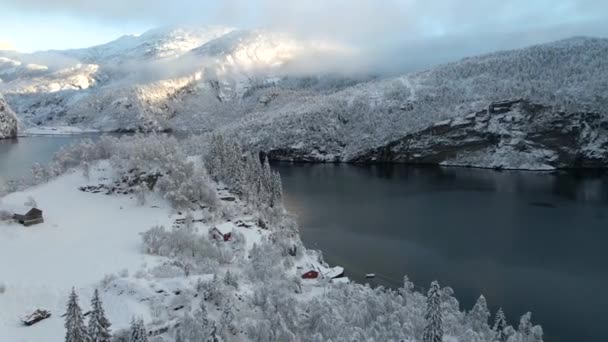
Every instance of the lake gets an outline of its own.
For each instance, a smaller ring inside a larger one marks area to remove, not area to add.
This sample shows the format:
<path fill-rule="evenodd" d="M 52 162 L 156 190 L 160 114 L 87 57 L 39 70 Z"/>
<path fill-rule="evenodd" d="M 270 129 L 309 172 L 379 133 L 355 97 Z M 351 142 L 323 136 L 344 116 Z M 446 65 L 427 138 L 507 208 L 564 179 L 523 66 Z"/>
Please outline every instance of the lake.
<path fill-rule="evenodd" d="M 283 179 L 286 205 L 298 217 L 302 238 L 308 247 L 321 250 L 329 263 L 344 266 L 349 277 L 361 282 L 393 287 L 399 287 L 405 274 L 423 291 L 433 279 L 453 288 L 463 308 L 470 309 L 479 295 L 484 293 L 493 312 L 500 306 L 504 308 L 511 324 L 517 327 L 520 315 L 532 310 L 534 321 L 543 325 L 547 342 L 608 341 L 608 333 L 604 328 L 608 323 L 604 308 L 608 307 L 608 273 L 606 269 L 608 250 L 604 245 L 608 239 L 608 176 L 601 173 L 545 173 L 433 167 L 280 164 L 275 164 Z M 0 176 L 5 179 L 24 176 L 35 161 L 45 162 L 62 146 L 83 138 L 83 136 L 21 138 L 18 142 L 0 141 Z M 366 273 L 375 273 L 377 278 L 370 280 L 363 279 Z"/>

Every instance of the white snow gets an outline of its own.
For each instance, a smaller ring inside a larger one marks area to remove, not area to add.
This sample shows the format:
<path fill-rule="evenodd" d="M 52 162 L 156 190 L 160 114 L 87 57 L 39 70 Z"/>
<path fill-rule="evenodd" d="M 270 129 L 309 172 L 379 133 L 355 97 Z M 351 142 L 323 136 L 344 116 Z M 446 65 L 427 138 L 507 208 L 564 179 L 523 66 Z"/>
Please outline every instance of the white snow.
<path fill-rule="evenodd" d="M 344 268 L 339 266 L 335 266 L 337 267 L 334 267 L 324 274 L 324 277 L 331 279 L 333 279 L 340 276 L 340 275 L 344 274 Z"/>
<path fill-rule="evenodd" d="M 90 133 L 98 133 L 99 131 L 94 129 L 88 128 L 82 128 L 71 126 L 54 126 L 50 127 L 46 126 L 33 126 L 21 131 L 20 135 L 24 136 L 37 135 L 68 135 Z"/>
<path fill-rule="evenodd" d="M 30 195 L 35 198 L 44 213 L 45 223 L 27 227 L 11 222 L 0 222 L 0 281 L 6 285 L 6 292 L 0 296 L 0 340 L 20 342 L 60 341 L 64 333 L 63 322 L 59 316 L 63 314 L 67 296 L 72 285 L 84 291 L 81 305 L 88 306 L 86 294 L 107 274 L 114 273 L 125 269 L 133 272 L 147 264 L 154 264 L 158 258 L 141 254 L 139 233 L 159 224 L 171 225 L 170 213 L 166 209 L 152 208 L 154 203 L 140 207 L 130 197 L 110 196 L 80 192 L 78 186 L 89 183 L 80 172 L 71 172 L 49 183 L 7 196 L 1 200 L 8 205 L 22 205 Z M 17 318 L 38 307 L 50 309 L 53 318 L 28 328 L 22 326 Z M 155 204 L 168 208 L 162 201 L 157 199 Z M 110 315 L 117 315 L 120 308 L 111 310 Z M 97 177 L 105 176 L 102 171 Z"/>
<path fill-rule="evenodd" d="M 220 234 L 225 235 L 230 233 L 234 231 L 237 227 L 231 222 L 225 222 L 214 227 Z"/>

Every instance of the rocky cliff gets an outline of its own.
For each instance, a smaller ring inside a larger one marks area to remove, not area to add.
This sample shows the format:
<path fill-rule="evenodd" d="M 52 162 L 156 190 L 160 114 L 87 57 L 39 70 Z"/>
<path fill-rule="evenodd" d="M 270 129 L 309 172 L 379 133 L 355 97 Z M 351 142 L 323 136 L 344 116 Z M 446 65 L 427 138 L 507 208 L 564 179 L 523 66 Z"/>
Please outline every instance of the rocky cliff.
<path fill-rule="evenodd" d="M 592 112 L 567 112 L 521 99 L 493 103 L 485 110 L 464 116 L 442 121 L 381 146 L 360 153 L 348 161 L 356 163 L 394 163 L 433 164 L 516 169 L 548 170 L 560 168 L 602 168 L 608 166 L 608 115 Z"/>

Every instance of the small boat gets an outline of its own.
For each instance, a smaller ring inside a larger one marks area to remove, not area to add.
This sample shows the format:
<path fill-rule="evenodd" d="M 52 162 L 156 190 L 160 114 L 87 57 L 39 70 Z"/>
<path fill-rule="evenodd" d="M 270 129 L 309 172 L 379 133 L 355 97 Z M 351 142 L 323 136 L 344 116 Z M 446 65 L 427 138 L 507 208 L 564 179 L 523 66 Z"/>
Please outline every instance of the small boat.
<path fill-rule="evenodd" d="M 373 273 L 368 273 L 370 274 L 366 274 L 365 278 L 368 279 L 374 278 L 377 276 Z"/>

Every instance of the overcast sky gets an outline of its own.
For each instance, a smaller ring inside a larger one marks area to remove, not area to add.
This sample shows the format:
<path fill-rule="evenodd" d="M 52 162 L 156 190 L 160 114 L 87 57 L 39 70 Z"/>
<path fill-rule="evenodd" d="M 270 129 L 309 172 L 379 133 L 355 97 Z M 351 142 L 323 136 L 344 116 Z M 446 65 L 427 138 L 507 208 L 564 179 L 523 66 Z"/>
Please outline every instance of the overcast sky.
<path fill-rule="evenodd" d="M 438 42 L 442 49 L 458 51 L 455 55 L 520 46 L 578 35 L 608 36 L 608 0 L 226 0 L 102 0 L 98 1 L 80 0 L 0 0 L 0 48 L 11 48 L 23 51 L 85 47 L 106 42 L 125 34 L 139 33 L 154 27 L 179 24 L 198 25 L 218 24 L 243 28 L 265 28 L 286 31 L 309 37 L 330 39 L 360 47 L 400 51 L 416 48 L 432 50 L 432 44 L 425 45 L 420 42 Z"/>

